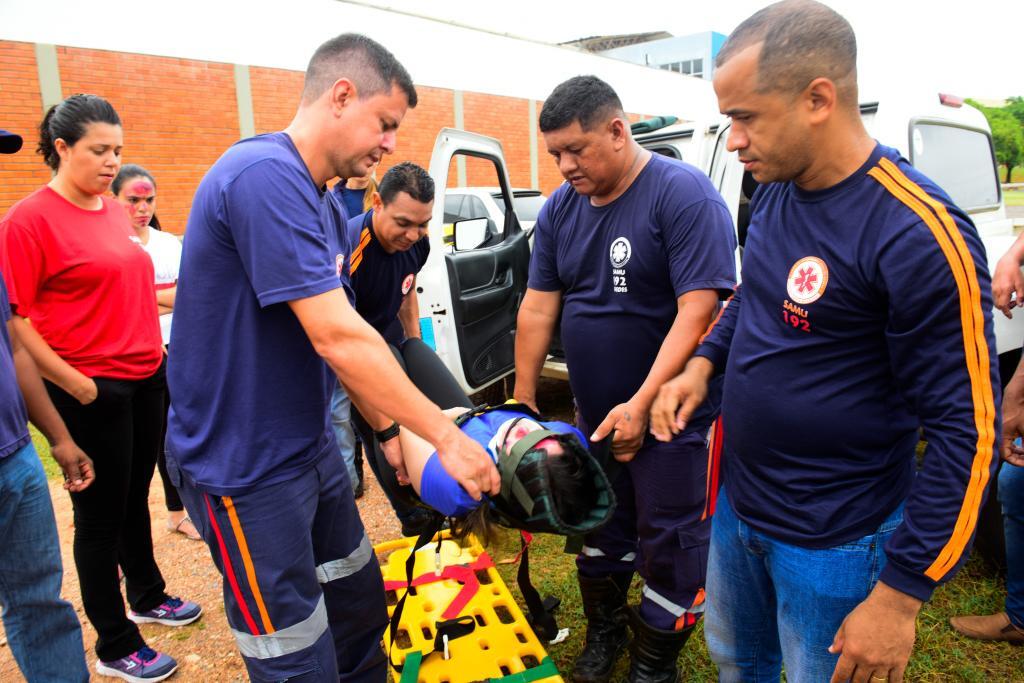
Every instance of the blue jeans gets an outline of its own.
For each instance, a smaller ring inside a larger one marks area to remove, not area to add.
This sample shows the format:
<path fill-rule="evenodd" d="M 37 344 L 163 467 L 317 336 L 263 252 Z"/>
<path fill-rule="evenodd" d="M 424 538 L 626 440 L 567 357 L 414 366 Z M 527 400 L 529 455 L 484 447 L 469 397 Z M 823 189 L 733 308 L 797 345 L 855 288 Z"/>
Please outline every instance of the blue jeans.
<path fill-rule="evenodd" d="M 825 549 L 809 549 L 787 544 L 752 529 L 737 517 L 723 488 L 718 498 L 718 505 L 713 519 L 707 585 L 706 638 L 711 656 L 719 668 L 719 681 L 779 681 L 783 660 L 789 683 L 829 681 L 839 657 L 827 651 L 843 619 L 866 598 L 874 586 L 886 560 L 883 547 L 902 520 L 902 506 L 898 507 L 876 532 L 842 545 Z"/>
<path fill-rule="evenodd" d="M 30 443 L 0 461 L 0 603 L 3 607 L 3 621 L 14 658 L 28 682 L 44 681 L 57 683 L 88 681 L 89 674 L 85 661 L 81 627 L 73 607 L 61 598 L 62 568 L 58 534 L 44 471 L 34 446 Z"/>
<path fill-rule="evenodd" d="M 353 492 L 358 485 L 359 479 L 355 464 L 355 435 L 351 419 L 351 401 L 341 384 L 337 382 L 331 401 L 331 423 L 338 445 L 340 454 L 344 461 L 348 473 Z"/>
<path fill-rule="evenodd" d="M 1024 467 L 1019 467 L 1003 462 L 999 475 L 998 486 L 998 496 L 1002 507 L 1007 558 L 1007 588 L 1006 611 L 1012 623 L 1019 628 L 1024 628 Z"/>

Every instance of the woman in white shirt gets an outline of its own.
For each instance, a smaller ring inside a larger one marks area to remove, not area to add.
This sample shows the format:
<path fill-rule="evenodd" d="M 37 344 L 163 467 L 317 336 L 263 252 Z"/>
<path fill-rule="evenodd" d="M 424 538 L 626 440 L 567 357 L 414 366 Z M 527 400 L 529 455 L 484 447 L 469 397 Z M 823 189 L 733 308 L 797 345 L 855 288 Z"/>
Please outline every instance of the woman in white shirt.
<path fill-rule="evenodd" d="M 139 241 L 152 260 L 154 264 L 156 296 L 160 317 L 161 334 L 165 348 L 169 341 L 174 303 L 182 250 L 181 242 L 176 236 L 163 231 L 155 214 L 156 204 L 156 183 L 151 174 L 139 165 L 124 164 L 112 184 L 111 189 L 119 202 L 125 206 Z M 192 540 L 199 540 L 200 536 L 185 511 L 178 492 L 168 479 L 164 454 L 162 447 L 158 459 L 158 467 L 163 485 L 168 512 L 167 525 L 169 530 L 183 534 Z M 166 408 L 164 426 L 166 430 Z"/>

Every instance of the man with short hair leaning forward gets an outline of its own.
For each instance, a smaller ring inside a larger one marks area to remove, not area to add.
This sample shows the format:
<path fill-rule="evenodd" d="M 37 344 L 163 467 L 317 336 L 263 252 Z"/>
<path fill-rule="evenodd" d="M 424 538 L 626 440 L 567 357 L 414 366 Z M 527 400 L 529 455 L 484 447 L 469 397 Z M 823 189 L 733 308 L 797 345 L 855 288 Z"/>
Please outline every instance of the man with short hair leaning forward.
<path fill-rule="evenodd" d="M 388 671 L 379 643 L 387 620 L 381 572 L 364 531 L 328 419 L 329 399 L 339 378 L 355 402 L 403 424 L 435 445 L 444 466 L 473 497 L 500 489 L 498 475 L 489 458 L 409 382 L 381 338 L 352 308 L 343 290 L 348 247 L 341 207 L 324 183 L 331 178 L 361 176 L 395 146 L 395 131 L 417 96 L 408 73 L 386 49 L 362 35 L 345 34 L 324 43 L 310 60 L 299 110 L 285 131 L 243 140 L 232 147 L 211 168 L 197 190 L 187 228 L 171 343 L 177 349 L 169 365 L 171 404 L 167 450 L 168 470 L 223 576 L 227 618 L 251 678 L 256 681 L 385 681 Z M 390 452 L 390 461 L 399 466 L 401 453 Z"/>
<path fill-rule="evenodd" d="M 999 386 L 992 327 L 990 282 L 983 246 L 967 215 L 895 151 L 868 136 L 858 112 L 855 35 L 847 21 L 826 6 L 807 0 L 777 3 L 751 16 L 733 32 L 717 57 L 714 84 L 721 111 L 732 119 L 727 146 L 761 185 L 753 199 L 740 288 L 682 374 L 662 388 L 652 413 L 652 430 L 663 440 L 682 428 L 710 378 L 723 372 L 724 488 L 714 517 L 708 573 L 705 633 L 722 681 L 778 680 L 783 662 L 789 682 L 901 681 L 914 643 L 916 615 L 938 584 L 951 579 L 967 555 L 994 461 L 993 452 L 999 432 Z M 920 472 L 914 462 L 920 427 L 927 445 Z"/>
<path fill-rule="evenodd" d="M 546 145 L 567 182 L 549 197 L 538 216 L 527 291 L 517 319 L 515 398 L 536 409 L 536 384 L 558 317 L 581 430 L 595 440 L 609 437 L 614 458 L 623 463 L 611 477 L 618 505 L 610 523 L 586 537 L 576 563 L 587 625 L 586 646 L 574 665 L 573 680 L 579 683 L 607 682 L 627 639 L 627 620 L 633 631 L 629 681 L 649 683 L 677 680 L 677 657 L 703 611 L 709 521 L 707 435 L 718 408 L 717 395 L 708 400 L 690 426 L 669 443 L 658 443 L 646 433 L 648 411 L 661 384 L 680 371 L 735 282 L 735 235 L 728 209 L 706 176 L 690 165 L 643 150 L 633 138 L 619 98 L 610 86 L 594 76 L 579 76 L 560 84 L 546 100 L 538 120 Z M 638 610 L 626 610 L 626 596 L 634 571 L 646 581 Z"/>

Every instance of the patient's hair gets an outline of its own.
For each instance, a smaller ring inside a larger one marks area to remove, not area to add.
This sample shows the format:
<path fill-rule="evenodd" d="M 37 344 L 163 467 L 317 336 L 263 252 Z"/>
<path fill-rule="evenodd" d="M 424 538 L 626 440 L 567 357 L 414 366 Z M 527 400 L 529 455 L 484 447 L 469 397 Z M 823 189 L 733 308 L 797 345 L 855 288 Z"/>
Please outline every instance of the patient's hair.
<path fill-rule="evenodd" d="M 580 454 L 572 449 L 567 449 L 564 455 L 545 458 L 542 462 L 547 471 L 547 475 L 552 484 L 551 490 L 556 510 L 560 518 L 568 525 L 575 526 L 584 522 L 597 503 L 597 491 Z"/>
<path fill-rule="evenodd" d="M 537 461 L 520 465 L 519 471 L 528 481 L 527 492 L 535 501 L 543 494 L 538 477 L 531 476 L 536 472 L 533 468 L 542 467 L 544 474 L 551 483 L 551 492 L 556 512 L 565 524 L 574 526 L 582 523 L 597 504 L 599 494 L 593 485 L 582 456 L 575 448 L 565 448 L 564 453 L 557 455 L 548 455 Z M 463 518 L 452 520 L 452 535 L 459 539 L 470 533 L 474 534 L 485 546 L 496 539 L 498 526 L 491 516 L 489 504 L 482 504 Z"/>

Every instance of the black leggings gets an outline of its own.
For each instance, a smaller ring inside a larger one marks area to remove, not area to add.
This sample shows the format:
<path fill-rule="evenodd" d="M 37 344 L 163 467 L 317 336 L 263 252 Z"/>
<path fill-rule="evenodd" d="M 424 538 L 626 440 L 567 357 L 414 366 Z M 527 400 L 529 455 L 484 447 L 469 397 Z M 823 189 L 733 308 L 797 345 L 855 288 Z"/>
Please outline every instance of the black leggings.
<path fill-rule="evenodd" d="M 164 405 L 157 459 L 157 468 L 159 472 L 164 493 L 166 509 L 170 512 L 184 511 L 184 506 L 176 488 L 171 482 L 167 472 L 165 448 L 165 442 L 168 412 L 170 405 L 169 393 L 165 390 L 164 395 Z"/>
<path fill-rule="evenodd" d="M 460 406 L 472 409 L 472 403 L 449 371 L 434 352 L 419 338 L 405 340 L 400 348 L 390 347 L 394 355 L 414 385 L 432 401 L 443 409 Z M 352 410 L 353 422 L 364 446 L 365 458 L 400 520 L 405 521 L 422 512 L 412 503 L 413 499 L 405 495 L 410 488 L 397 485 L 394 471 L 387 463 L 373 435 L 373 430 L 357 411 Z"/>
<path fill-rule="evenodd" d="M 74 511 L 74 555 L 85 612 L 98 634 L 96 653 L 102 661 L 110 661 L 126 656 L 145 645 L 137 626 L 127 618 L 118 575 L 118 564 L 124 571 L 128 604 L 138 612 L 154 609 L 166 600 L 165 584 L 154 558 L 148 504 L 149 489 L 160 444 L 160 435 L 166 391 L 165 366 L 161 366 L 153 376 L 135 381 L 94 378 L 99 392 L 97 399 L 85 406 L 54 384 L 46 382 L 48 393 L 75 441 L 93 461 L 96 478 L 92 485 L 82 492 L 70 494 Z"/>

